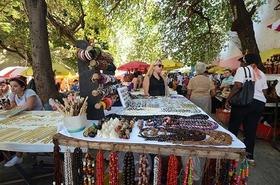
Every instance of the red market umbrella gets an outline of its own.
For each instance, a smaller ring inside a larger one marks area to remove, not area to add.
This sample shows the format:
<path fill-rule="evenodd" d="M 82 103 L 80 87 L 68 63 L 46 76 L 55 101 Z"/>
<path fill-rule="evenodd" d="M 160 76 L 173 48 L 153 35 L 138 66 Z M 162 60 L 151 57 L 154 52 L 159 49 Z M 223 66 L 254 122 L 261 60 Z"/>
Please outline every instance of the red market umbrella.
<path fill-rule="evenodd" d="M 124 64 L 118 67 L 117 69 L 123 71 L 139 71 L 144 72 L 150 65 L 144 62 L 140 61 L 131 61 L 131 62 Z"/>
<path fill-rule="evenodd" d="M 276 31 L 279 31 L 280 33 L 280 19 L 275 22 L 267 26 L 267 27 Z"/>
<path fill-rule="evenodd" d="M 19 75 L 21 75 L 22 72 L 28 69 L 28 67 L 14 66 L 10 67 L 8 67 L 0 71 L 0 78 L 11 78 L 15 77 Z"/>

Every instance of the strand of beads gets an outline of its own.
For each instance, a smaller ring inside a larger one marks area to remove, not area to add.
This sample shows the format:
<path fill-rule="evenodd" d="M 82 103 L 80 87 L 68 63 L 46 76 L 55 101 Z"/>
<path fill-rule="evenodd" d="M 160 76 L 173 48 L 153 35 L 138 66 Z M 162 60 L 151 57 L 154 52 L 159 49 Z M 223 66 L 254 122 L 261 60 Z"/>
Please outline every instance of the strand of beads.
<path fill-rule="evenodd" d="M 135 177 L 135 172 L 134 157 L 132 152 L 127 152 L 126 154 L 125 152 L 124 161 L 124 185 L 134 185 L 135 183 L 134 179 Z"/>
<path fill-rule="evenodd" d="M 170 155 L 169 158 L 168 165 L 167 180 L 167 185 L 177 185 L 178 168 L 178 161 L 176 156 L 174 155 Z"/>
<path fill-rule="evenodd" d="M 118 185 L 118 153 L 116 152 L 112 152 L 110 153 L 109 166 L 109 173 L 110 177 L 109 182 L 110 185 Z"/>
<path fill-rule="evenodd" d="M 192 185 L 193 183 L 193 172 L 192 174 L 193 170 L 193 162 L 191 157 L 189 160 L 189 172 L 188 181 L 188 185 Z"/>
<path fill-rule="evenodd" d="M 73 185 L 73 181 L 72 168 L 72 162 L 71 155 L 69 147 L 64 154 L 64 170 L 65 184 L 69 185 Z"/>
<path fill-rule="evenodd" d="M 54 163 L 55 167 L 54 174 L 54 183 L 57 184 L 61 184 L 62 182 L 62 171 L 61 173 L 62 165 L 61 167 L 62 163 L 62 162 L 60 154 L 60 149 L 59 144 L 57 139 L 55 139 L 53 140 L 54 146 Z"/>
<path fill-rule="evenodd" d="M 103 151 L 99 150 L 96 156 L 96 184 L 99 185 L 103 185 L 104 183 L 104 160 Z"/>
<path fill-rule="evenodd" d="M 147 175 L 148 161 L 147 156 L 145 154 L 141 154 L 140 156 L 139 165 L 138 173 L 139 177 L 138 185 L 148 185 L 148 173 Z"/>
<path fill-rule="evenodd" d="M 187 159 L 186 161 L 184 174 L 184 178 L 183 185 L 188 185 L 188 181 L 189 167 L 189 162 Z"/>
<path fill-rule="evenodd" d="M 83 181 L 83 175 L 82 171 L 83 165 L 82 159 L 83 155 L 82 150 L 79 148 L 75 148 L 73 155 L 73 176 L 74 184 L 77 185 L 82 185 Z"/>
<path fill-rule="evenodd" d="M 221 162 L 220 164 L 221 160 L 220 159 L 216 159 L 216 170 L 215 179 L 215 183 L 218 183 L 220 175 Z"/>
<path fill-rule="evenodd" d="M 155 155 L 154 162 L 154 174 L 153 185 L 161 185 L 161 181 L 162 171 L 161 172 L 162 164 L 162 160 L 160 156 L 158 154 L 156 157 Z"/>
<path fill-rule="evenodd" d="M 85 156 L 85 158 L 83 160 L 83 170 L 84 176 L 83 181 L 83 185 L 93 185 L 95 183 L 94 176 L 94 162 L 92 157 L 90 153 L 88 152 Z"/>

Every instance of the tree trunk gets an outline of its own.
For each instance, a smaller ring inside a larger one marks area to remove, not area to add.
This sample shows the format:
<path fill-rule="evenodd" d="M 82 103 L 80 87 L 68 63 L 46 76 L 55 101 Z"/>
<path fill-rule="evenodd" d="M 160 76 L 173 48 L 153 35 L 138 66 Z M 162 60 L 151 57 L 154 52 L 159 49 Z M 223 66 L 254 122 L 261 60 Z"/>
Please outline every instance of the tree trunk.
<path fill-rule="evenodd" d="M 43 103 L 47 103 L 49 98 L 57 98 L 58 92 L 55 86 L 54 71 L 53 73 L 49 47 L 48 40 L 48 35 L 46 18 L 47 12 L 47 6 L 45 0 L 25 0 L 25 5 L 28 12 L 30 31 L 31 42 L 32 50 L 32 64 L 33 74 L 36 86 L 37 92 Z"/>
<path fill-rule="evenodd" d="M 233 20 L 231 31 L 236 31 L 240 40 L 242 49 L 242 53 L 247 53 L 245 52 L 257 54 L 261 60 L 259 53 L 259 49 L 255 38 L 255 33 L 254 31 L 252 17 L 256 10 L 256 9 L 255 5 L 250 11 L 247 10 L 245 5 L 244 0 L 230 0 L 230 3 L 234 18 L 234 22 Z M 259 68 L 264 71 L 265 69 L 261 61 L 258 65 Z"/>

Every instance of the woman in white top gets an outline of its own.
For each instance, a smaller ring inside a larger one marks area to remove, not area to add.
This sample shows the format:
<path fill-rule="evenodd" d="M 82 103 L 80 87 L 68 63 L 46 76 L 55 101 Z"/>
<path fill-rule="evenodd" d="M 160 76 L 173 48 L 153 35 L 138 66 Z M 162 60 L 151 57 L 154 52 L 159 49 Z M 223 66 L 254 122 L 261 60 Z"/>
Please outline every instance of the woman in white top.
<path fill-rule="evenodd" d="M 252 79 L 255 83 L 254 88 L 254 92 L 253 101 L 249 104 L 245 106 L 237 106 L 231 105 L 231 114 L 229 124 L 229 131 L 230 131 L 237 136 L 241 123 L 243 123 L 244 133 L 245 138 L 244 139 L 244 143 L 246 146 L 247 157 L 249 161 L 254 164 L 253 158 L 256 133 L 257 126 L 263 111 L 265 107 L 266 99 L 264 95 L 266 89 L 268 88 L 265 74 L 257 68 L 257 63 L 260 62 L 259 56 L 254 54 L 246 54 L 243 59 L 247 67 L 247 71 L 251 73 Z M 239 67 L 234 77 L 234 86 L 226 102 L 226 107 L 228 108 L 230 107 L 229 103 L 231 98 L 242 88 L 242 85 L 245 81 L 245 76 L 244 67 Z"/>
<path fill-rule="evenodd" d="M 11 92 L 12 92 L 9 97 L 8 97 L 10 101 L 10 105 L 7 106 L 6 109 L 11 109 L 17 107 L 21 107 L 25 109 L 26 110 L 42 110 L 43 108 L 42 103 L 40 99 L 36 93 L 32 90 L 30 89 L 26 89 L 27 84 L 26 79 L 27 78 L 23 76 L 19 76 L 10 80 Z M 23 159 L 22 158 L 22 153 L 18 152 L 17 152 L 15 156 L 3 166 L 10 167 L 16 164 L 22 163 Z"/>

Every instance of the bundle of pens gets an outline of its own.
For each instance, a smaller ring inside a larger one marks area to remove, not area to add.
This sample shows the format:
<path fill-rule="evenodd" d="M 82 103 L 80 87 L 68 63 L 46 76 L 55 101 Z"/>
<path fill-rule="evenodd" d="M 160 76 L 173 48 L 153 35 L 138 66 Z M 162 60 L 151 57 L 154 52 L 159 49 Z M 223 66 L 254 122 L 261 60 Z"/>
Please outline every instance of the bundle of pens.
<path fill-rule="evenodd" d="M 64 114 L 66 116 L 78 116 L 86 114 L 87 106 L 87 101 L 88 97 L 86 97 L 86 98 L 75 95 L 68 95 L 68 97 L 67 98 L 63 98 L 63 104 L 61 103 L 57 100 L 50 100 L 50 104 L 60 112 Z"/>

